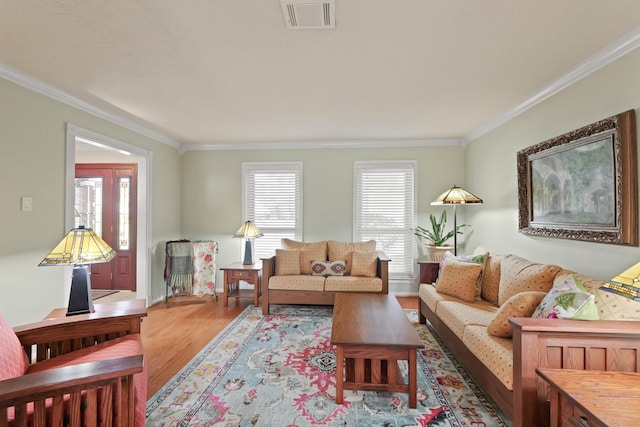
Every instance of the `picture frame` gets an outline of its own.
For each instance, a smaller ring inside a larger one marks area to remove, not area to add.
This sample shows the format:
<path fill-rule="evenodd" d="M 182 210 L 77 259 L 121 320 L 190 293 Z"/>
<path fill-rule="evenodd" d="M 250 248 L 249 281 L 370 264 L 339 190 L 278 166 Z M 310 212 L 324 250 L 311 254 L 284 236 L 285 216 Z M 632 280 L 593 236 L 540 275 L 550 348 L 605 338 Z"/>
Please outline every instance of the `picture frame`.
<path fill-rule="evenodd" d="M 519 207 L 519 232 L 526 235 L 567 239 L 600 243 L 638 246 L 638 185 L 635 111 L 629 110 L 521 150 L 517 152 L 518 195 Z"/>

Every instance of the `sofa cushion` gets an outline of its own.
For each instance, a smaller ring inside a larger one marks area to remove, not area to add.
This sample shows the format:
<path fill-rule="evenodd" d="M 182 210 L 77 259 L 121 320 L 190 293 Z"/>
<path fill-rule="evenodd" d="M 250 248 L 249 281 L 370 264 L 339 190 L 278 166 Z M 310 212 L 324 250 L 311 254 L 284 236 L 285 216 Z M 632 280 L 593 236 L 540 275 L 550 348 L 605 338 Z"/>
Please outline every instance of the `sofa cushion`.
<path fill-rule="evenodd" d="M 364 251 L 356 250 L 352 252 L 352 267 L 351 274 L 352 276 L 371 277 L 376 277 L 378 255 L 376 251 Z"/>
<path fill-rule="evenodd" d="M 459 261 L 451 257 L 444 257 L 436 283 L 436 288 L 437 292 L 449 295 L 454 296 L 468 302 L 473 302 L 476 297 L 476 286 L 477 280 L 482 271 L 482 267 L 478 264 Z"/>
<path fill-rule="evenodd" d="M 502 259 L 501 268 L 498 303 L 501 306 L 510 298 L 514 295 L 521 292 L 532 291 L 548 292 L 552 288 L 554 277 L 562 268 L 556 265 L 544 264 L 535 263 L 515 255 L 507 255 Z"/>
<path fill-rule="evenodd" d="M 275 273 L 277 276 L 292 275 L 301 275 L 300 266 L 300 250 L 276 249 L 276 264 Z"/>
<path fill-rule="evenodd" d="M 346 266 L 346 261 L 322 261 L 312 260 L 311 263 L 311 274 L 315 276 L 342 276 L 345 274 Z"/>
<path fill-rule="evenodd" d="M 576 274 L 576 276 L 583 284 L 586 290 L 595 296 L 595 303 L 597 307 L 600 320 L 640 320 L 640 303 L 628 298 L 609 292 L 599 289 L 606 282 L 581 274 Z"/>
<path fill-rule="evenodd" d="M 377 277 L 347 276 L 331 276 L 326 278 L 325 283 L 325 291 L 342 291 L 365 292 L 382 292 L 382 279 Z"/>
<path fill-rule="evenodd" d="M 438 303 L 436 314 L 458 337 L 462 339 L 466 327 L 470 325 L 479 325 L 485 327 L 490 323 L 497 309 L 497 308 L 487 303 L 479 301 L 476 303 L 467 303 L 459 301 L 442 301 Z"/>
<path fill-rule="evenodd" d="M 572 274 L 567 274 L 556 277 L 553 287 L 540 303 L 531 317 L 538 318 L 558 318 L 580 320 L 599 320 L 597 305 L 595 303 L 595 296 L 587 291 L 579 280 Z"/>
<path fill-rule="evenodd" d="M 421 283 L 419 286 L 419 297 L 430 309 L 435 314 L 437 310 L 437 306 L 440 301 L 460 301 L 457 298 L 443 294 L 437 292 L 434 284 Z"/>
<path fill-rule="evenodd" d="M 501 337 L 505 338 L 512 337 L 513 333 L 513 329 L 508 320 L 509 317 L 529 317 L 533 314 L 540 302 L 547 294 L 543 292 L 532 291 L 519 293 L 510 298 L 500 307 L 487 327 L 489 334 L 497 337 Z"/>
<path fill-rule="evenodd" d="M 510 338 L 502 338 L 489 335 L 486 327 L 475 325 L 469 325 L 465 330 L 463 342 L 467 347 L 502 383 L 509 390 L 513 390 L 513 340 Z"/>
<path fill-rule="evenodd" d="M 497 306 L 498 306 L 501 268 L 501 262 L 505 255 L 492 255 L 490 254 L 487 259 L 484 270 L 481 294 L 481 298 L 490 302 Z"/>
<path fill-rule="evenodd" d="M 281 290 L 296 290 L 319 291 L 324 291 L 325 276 L 297 275 L 290 275 L 288 276 L 273 276 L 269 278 L 268 289 Z"/>
<path fill-rule="evenodd" d="M 25 374 L 29 366 L 29 362 L 26 354 L 18 338 L 12 328 L 5 319 L 1 312 L 0 315 L 0 381 L 21 376 Z"/>
<path fill-rule="evenodd" d="M 300 250 L 300 274 L 311 274 L 311 264 L 312 260 L 327 261 L 327 242 L 325 241 L 306 243 L 284 238 L 285 239 L 281 239 L 281 245 L 282 249 L 295 249 Z"/>
<path fill-rule="evenodd" d="M 448 251 L 444 253 L 443 261 L 439 264 L 443 265 L 444 261 L 448 258 L 452 258 L 458 261 L 470 263 L 474 263 L 480 265 L 482 269 L 476 281 L 476 298 L 480 299 L 481 294 L 483 279 L 484 275 L 483 274 L 489 254 L 488 252 L 479 253 L 471 255 L 455 255 Z"/>
<path fill-rule="evenodd" d="M 364 242 L 339 242 L 331 240 L 327 242 L 328 258 L 330 261 L 339 260 L 346 260 L 347 264 L 347 275 L 351 274 L 353 262 L 352 255 L 353 251 L 376 251 L 376 240 L 371 240 Z"/>

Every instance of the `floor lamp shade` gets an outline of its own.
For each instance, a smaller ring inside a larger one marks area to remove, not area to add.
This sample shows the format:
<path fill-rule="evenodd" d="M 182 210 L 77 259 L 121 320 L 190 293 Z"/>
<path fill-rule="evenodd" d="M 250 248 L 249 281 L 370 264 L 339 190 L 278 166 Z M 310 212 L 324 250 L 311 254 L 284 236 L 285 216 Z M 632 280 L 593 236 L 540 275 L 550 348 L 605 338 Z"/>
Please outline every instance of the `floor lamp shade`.
<path fill-rule="evenodd" d="M 443 193 L 430 204 L 433 205 L 453 205 L 454 223 L 454 255 L 457 255 L 457 206 L 464 204 L 482 204 L 483 200 L 462 188 L 455 185 Z"/>
<path fill-rule="evenodd" d="M 67 315 L 83 314 L 93 312 L 93 305 L 91 291 L 89 265 L 97 263 L 108 263 L 115 257 L 116 253 L 107 243 L 90 228 L 80 226 L 69 231 L 59 244 L 40 262 L 39 266 L 74 266 Z"/>
<path fill-rule="evenodd" d="M 244 256 L 243 265 L 253 265 L 254 263 L 252 252 L 251 240 L 257 238 L 264 236 L 262 232 L 252 221 L 245 221 L 235 234 L 232 236 L 235 238 L 245 238 L 245 251 Z"/>

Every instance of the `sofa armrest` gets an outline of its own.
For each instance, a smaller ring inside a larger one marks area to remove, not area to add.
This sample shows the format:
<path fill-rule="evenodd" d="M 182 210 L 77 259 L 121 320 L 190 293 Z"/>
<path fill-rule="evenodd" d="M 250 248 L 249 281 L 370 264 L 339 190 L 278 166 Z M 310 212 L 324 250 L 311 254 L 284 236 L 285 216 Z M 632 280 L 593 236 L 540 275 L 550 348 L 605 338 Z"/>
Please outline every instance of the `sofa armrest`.
<path fill-rule="evenodd" d="M 377 251 L 378 255 L 377 264 L 377 277 L 382 278 L 382 294 L 389 294 L 388 279 L 388 264 L 391 260 L 387 257 L 385 253 L 381 251 Z"/>
<path fill-rule="evenodd" d="M 276 260 L 276 256 L 274 255 L 267 258 L 261 258 L 262 264 L 262 285 L 263 287 L 262 291 L 264 292 L 265 283 L 268 283 L 269 278 L 275 275 Z"/>
<path fill-rule="evenodd" d="M 25 351 L 31 360 L 34 354 L 32 350 L 34 346 L 37 350 L 33 361 L 41 361 L 76 350 L 90 346 L 122 336 L 140 333 L 142 318 L 147 315 L 147 308 L 139 302 L 118 305 L 125 308 L 118 310 L 101 311 L 97 309 L 95 313 L 63 317 L 57 317 L 13 328 Z"/>
<path fill-rule="evenodd" d="M 553 319 L 509 318 L 513 331 L 514 427 L 535 425 L 540 420 L 549 420 L 548 387 L 536 374 L 535 368 L 545 368 L 639 372 L 640 366 L 640 323 L 633 321 L 586 321 Z"/>
<path fill-rule="evenodd" d="M 52 417 L 61 420 L 63 412 L 63 396 L 70 395 L 70 414 L 78 414 L 82 411 L 89 414 L 84 416 L 96 417 L 99 407 L 97 389 L 101 387 L 111 387 L 111 393 L 103 393 L 102 405 L 112 405 L 108 397 L 115 393 L 122 393 L 116 404 L 123 405 L 117 410 L 121 416 L 130 419 L 121 425 L 132 425 L 133 411 L 129 410 L 133 401 L 133 375 L 143 371 L 144 366 L 143 355 L 134 355 L 113 359 L 86 363 L 29 374 L 19 377 L 0 381 L 0 417 L 6 420 L 7 408 L 15 407 L 15 421 L 27 420 L 27 404 L 33 402 L 33 418 L 43 420 L 47 411 L 45 401 L 52 397 L 51 409 Z M 81 406 L 80 392 L 87 392 L 86 403 Z"/>

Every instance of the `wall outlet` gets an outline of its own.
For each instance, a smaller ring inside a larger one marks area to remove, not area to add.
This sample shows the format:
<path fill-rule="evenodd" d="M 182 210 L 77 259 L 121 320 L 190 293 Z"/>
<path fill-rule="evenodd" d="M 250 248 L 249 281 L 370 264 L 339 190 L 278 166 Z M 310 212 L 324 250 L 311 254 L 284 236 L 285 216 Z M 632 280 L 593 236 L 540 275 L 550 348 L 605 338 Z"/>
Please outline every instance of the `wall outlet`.
<path fill-rule="evenodd" d="M 21 210 L 27 212 L 33 211 L 32 210 L 32 197 L 25 196 L 21 198 Z"/>

